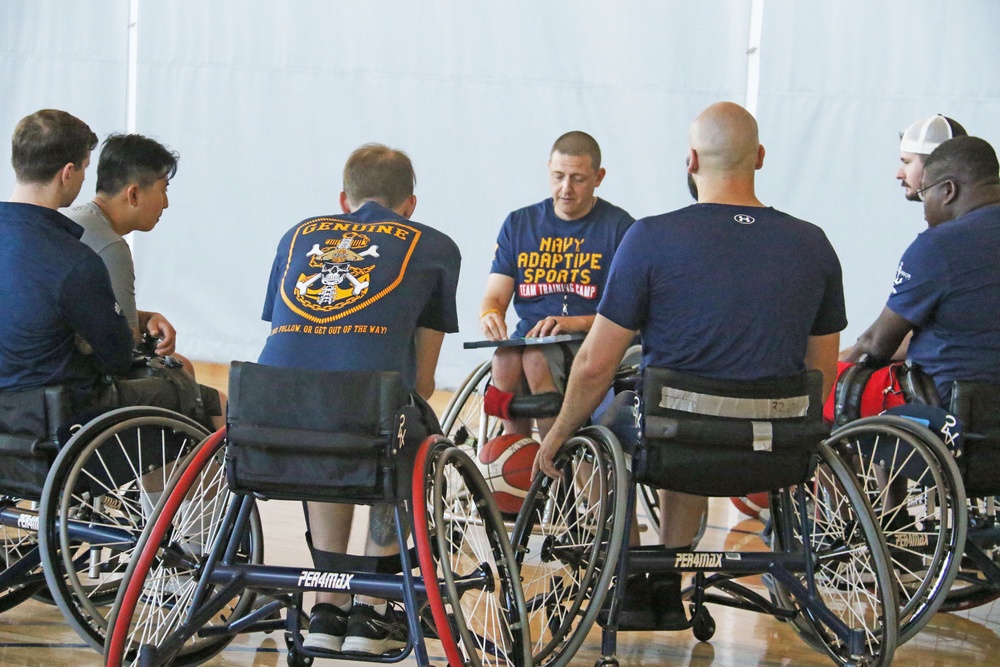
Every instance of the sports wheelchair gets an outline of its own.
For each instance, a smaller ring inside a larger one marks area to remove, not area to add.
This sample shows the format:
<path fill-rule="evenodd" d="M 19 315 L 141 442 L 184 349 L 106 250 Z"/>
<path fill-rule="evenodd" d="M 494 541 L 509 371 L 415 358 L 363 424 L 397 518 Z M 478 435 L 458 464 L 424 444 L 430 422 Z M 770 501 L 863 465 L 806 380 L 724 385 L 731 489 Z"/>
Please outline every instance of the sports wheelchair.
<path fill-rule="evenodd" d="M 996 517 L 996 495 L 1000 494 L 1000 386 L 962 381 L 953 382 L 948 415 L 919 407 L 940 405 L 936 387 L 918 368 L 898 362 L 881 368 L 865 359 L 843 372 L 836 390 L 836 418 L 844 425 L 834 433 L 849 433 L 860 411 L 858 395 L 865 393 L 870 380 L 876 393 L 897 394 L 907 406 L 887 410 L 910 415 L 906 420 L 884 415 L 864 419 L 860 422 L 894 420 L 894 427 L 907 431 L 910 439 L 901 449 L 898 443 L 874 442 L 861 437 L 845 448 L 855 450 L 860 476 L 877 506 L 885 507 L 880 516 L 897 572 L 911 576 L 900 582 L 901 595 L 920 601 L 920 588 L 925 602 L 916 604 L 909 619 L 904 618 L 903 633 L 907 639 L 906 624 L 921 627 L 935 610 L 955 611 L 985 604 L 1000 597 L 1000 529 Z M 913 422 L 925 414 L 936 421 L 933 432 Z M 897 477 L 906 480 L 907 493 L 899 493 L 890 482 Z M 880 465 L 874 468 L 868 459 L 876 450 Z M 890 376 L 888 380 L 872 373 Z"/>
<path fill-rule="evenodd" d="M 419 665 L 430 665 L 424 637 L 429 634 L 439 640 L 450 665 L 530 665 L 531 658 L 524 599 L 510 542 L 484 480 L 468 456 L 434 431 L 435 419 L 411 400 L 398 373 L 332 372 L 277 368 L 234 362 L 230 374 L 229 426 L 204 440 L 158 505 L 124 577 L 112 616 L 105 651 L 106 665 L 194 665 L 216 654 L 239 632 L 284 629 L 289 666 L 310 665 L 317 656 L 394 663 L 413 653 Z M 258 500 L 310 500 L 359 504 L 390 503 L 394 509 L 400 555 L 391 557 L 339 556 L 336 570 L 260 565 L 250 547 L 254 535 L 246 523 Z M 301 636 L 303 592 L 332 590 L 402 601 L 408 616 L 408 646 L 394 654 L 364 657 L 305 648 Z M 192 546 L 186 526 L 191 516 L 207 518 L 209 539 Z M 285 620 L 273 616 L 286 608 Z M 407 547 L 411 526 L 413 547 Z"/>
<path fill-rule="evenodd" d="M 0 612 L 9 609 L 30 597 L 57 604 L 72 627 L 96 650 L 103 648 L 110 609 L 123 574 L 160 489 L 168 485 L 178 470 L 176 462 L 186 456 L 210 432 L 202 424 L 177 412 L 153 407 L 127 407 L 75 418 L 68 386 L 52 386 L 24 391 L 0 393 L 0 568 Z M 141 358 L 141 363 L 159 367 L 166 361 Z"/>

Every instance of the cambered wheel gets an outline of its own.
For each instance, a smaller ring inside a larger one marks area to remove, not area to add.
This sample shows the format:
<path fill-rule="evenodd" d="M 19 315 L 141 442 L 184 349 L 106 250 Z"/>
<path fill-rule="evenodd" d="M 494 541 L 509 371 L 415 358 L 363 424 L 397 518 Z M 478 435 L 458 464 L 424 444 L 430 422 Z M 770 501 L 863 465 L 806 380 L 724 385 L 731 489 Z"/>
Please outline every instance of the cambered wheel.
<path fill-rule="evenodd" d="M 827 441 L 855 471 L 879 522 L 888 546 L 900 605 L 900 643 L 907 641 L 922 629 L 941 605 L 958 572 L 965 543 L 968 518 L 964 487 L 952 455 L 932 432 L 912 420 L 886 415 L 858 420 L 836 430 Z"/>
<path fill-rule="evenodd" d="M 499 418 L 487 416 L 483 411 L 483 402 L 485 391 L 491 376 L 491 361 L 485 361 L 473 370 L 454 394 L 445 409 L 441 420 L 442 432 L 454 445 L 476 454 L 484 443 L 501 433 L 502 423 Z"/>
<path fill-rule="evenodd" d="M 180 466 L 180 471 L 150 518 L 125 574 L 109 620 L 109 631 L 104 649 L 106 666 L 139 665 L 138 648 L 142 645 L 160 647 L 179 627 L 190 611 L 198 580 L 212 546 L 216 541 L 238 539 L 236 562 L 260 564 L 263 558 L 263 537 L 256 507 L 252 509 L 245 534 L 237 538 L 230 534 L 233 526 L 224 525 L 222 519 L 231 503 L 241 501 L 229 492 L 225 475 L 224 460 L 225 430 L 220 430 L 204 440 Z M 232 640 L 231 636 L 195 637 L 187 640 L 176 655 L 162 657 L 163 661 L 177 666 L 199 664 L 221 651 Z M 212 619 L 211 626 L 244 616 L 251 608 L 255 595 L 245 590 L 236 594 Z"/>
<path fill-rule="evenodd" d="M 1000 581 L 990 581 L 979 569 L 970 558 L 966 558 L 940 609 L 947 612 L 961 611 L 990 603 L 1000 598 Z M 1000 566 L 1000 540 L 996 536 L 1000 531 L 1000 523 L 997 516 L 1000 509 L 1000 498 L 991 496 L 969 498 L 967 549 L 974 545 L 994 563 Z"/>
<path fill-rule="evenodd" d="M 481 473 L 466 453 L 443 438 L 433 436 L 423 442 L 417 454 L 413 475 L 414 539 L 436 631 L 451 666 L 529 666 L 531 659 L 523 594 L 517 574 L 517 565 L 501 518 Z"/>
<path fill-rule="evenodd" d="M 95 418 L 79 429 L 60 451 L 46 479 L 41 504 L 39 542 L 49 591 L 71 626 L 98 652 L 103 649 L 107 628 L 107 618 L 136 543 L 161 493 L 180 471 L 177 463 L 189 454 L 208 433 L 202 426 L 172 411 L 149 407 L 132 407 L 115 410 Z"/>
<path fill-rule="evenodd" d="M 568 664 L 592 627 L 611 584 L 618 556 L 623 545 L 628 481 L 626 464 L 620 446 L 608 430 L 593 426 L 567 441 L 557 455 L 555 464 L 563 474 L 556 481 L 542 474 L 535 478 L 516 521 L 512 537 L 522 579 L 530 624 L 534 665 L 556 666 Z"/>
<path fill-rule="evenodd" d="M 797 487 L 772 494 L 771 512 L 774 523 L 773 546 L 777 551 L 812 554 L 815 574 L 810 582 L 805 572 L 795 573 L 800 585 L 808 589 L 813 585 L 817 600 L 846 627 L 849 633 L 840 633 L 778 582 L 772 592 L 781 606 L 798 611 L 791 624 L 810 645 L 829 654 L 839 666 L 855 664 L 865 667 L 887 667 L 891 663 L 897 643 L 899 611 L 887 546 L 878 524 L 854 473 L 832 448 L 823 443 L 818 449 L 816 464 L 810 479 Z M 852 638 L 857 644 L 857 650 L 851 647 Z"/>

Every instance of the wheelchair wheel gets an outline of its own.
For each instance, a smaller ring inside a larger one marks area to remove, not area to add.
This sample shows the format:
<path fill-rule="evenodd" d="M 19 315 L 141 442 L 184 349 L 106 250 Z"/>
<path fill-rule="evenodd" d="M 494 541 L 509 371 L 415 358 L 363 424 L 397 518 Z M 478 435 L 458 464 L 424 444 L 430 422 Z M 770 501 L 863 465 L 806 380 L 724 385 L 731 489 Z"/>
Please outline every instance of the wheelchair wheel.
<path fill-rule="evenodd" d="M 224 463 L 224 429 L 208 437 L 184 462 L 144 529 L 124 576 L 110 616 L 104 652 L 106 666 L 138 665 L 140 646 L 161 647 L 186 620 L 192 609 L 193 598 L 212 545 L 218 540 L 231 540 L 222 518 L 233 499 L 226 482 Z M 223 650 L 232 639 L 229 635 L 202 637 L 196 634 L 171 655 L 162 657 L 159 664 L 194 665 L 203 662 Z M 263 558 L 263 537 L 259 516 L 254 506 L 244 535 L 239 538 L 235 562 L 260 564 Z M 244 590 L 235 595 L 210 621 L 209 626 L 220 625 L 245 615 L 253 605 L 254 593 Z M 209 586 L 206 597 L 213 593 Z"/>
<path fill-rule="evenodd" d="M 963 565 L 938 611 L 951 612 L 960 611 L 984 605 L 1000 598 L 1000 581 L 989 580 L 970 559 L 966 559 L 968 565 Z M 1000 542 L 994 537 L 1000 530 L 997 514 L 1000 509 L 1000 498 L 992 496 L 968 498 L 968 531 L 966 549 L 978 549 L 995 564 L 1000 566 Z M 984 536 L 979 540 L 978 535 Z"/>
<path fill-rule="evenodd" d="M 106 619 L 139 536 L 161 490 L 167 485 L 177 470 L 176 462 L 188 455 L 208 433 L 202 426 L 172 411 L 148 407 L 128 407 L 101 415 L 79 429 L 60 451 L 46 479 L 41 503 L 39 541 L 49 590 L 68 622 L 97 651 L 103 647 L 107 625 Z"/>
<path fill-rule="evenodd" d="M 451 667 L 491 665 L 531 665 L 530 645 L 525 622 L 525 606 L 514 557 L 503 523 L 487 486 L 476 466 L 467 454 L 443 438 L 433 436 L 423 442 L 417 454 L 413 477 L 414 540 L 436 630 Z"/>
<path fill-rule="evenodd" d="M 885 667 L 890 665 L 897 643 L 899 614 L 888 550 L 876 519 L 854 474 L 831 447 L 823 443 L 818 449 L 816 465 L 810 480 L 798 486 L 771 494 L 771 507 L 774 530 L 773 549 L 784 552 L 812 554 L 813 574 L 811 581 L 806 572 L 793 573 L 804 594 L 799 598 L 778 582 L 773 586 L 772 594 L 780 606 L 799 612 L 791 623 L 806 642 L 818 650 L 825 650 L 837 664 L 864 667 Z M 835 625 L 843 625 L 839 634 Z M 825 609 L 815 609 L 817 602 Z M 802 538 L 809 535 L 808 544 Z"/>
<path fill-rule="evenodd" d="M 526 600 L 534 664 L 553 667 L 568 664 L 591 629 L 611 584 L 618 556 L 623 545 L 628 483 L 628 474 L 621 448 L 608 430 L 592 426 L 567 441 L 559 452 L 555 461 L 563 476 L 556 481 L 542 474 L 535 478 L 516 521 L 512 536 Z"/>
<path fill-rule="evenodd" d="M 500 434 L 502 423 L 499 418 L 487 416 L 483 411 L 483 399 L 491 374 L 491 361 L 487 360 L 472 371 L 452 397 L 444 410 L 441 422 L 442 432 L 454 445 L 477 453 L 480 446 L 490 439 Z"/>
<path fill-rule="evenodd" d="M 44 591 L 45 587 L 42 565 L 37 553 L 37 534 L 34 530 L 0 524 L 0 570 L 7 570 L 27 558 L 34 559 L 32 565 L 24 575 L 17 578 L 17 582 L 0 591 L 0 613 L 11 609 L 27 599 Z M 6 496 L 0 496 L 0 508 L 14 508 L 20 510 L 31 510 L 37 507 L 37 502 Z"/>
<path fill-rule="evenodd" d="M 877 517 L 889 548 L 901 608 L 899 638 L 900 643 L 907 641 L 922 629 L 941 605 L 957 574 L 964 548 L 968 518 L 964 487 L 952 455 L 934 434 L 912 420 L 886 415 L 858 420 L 836 430 L 828 441 L 847 462 L 851 463 Z"/>

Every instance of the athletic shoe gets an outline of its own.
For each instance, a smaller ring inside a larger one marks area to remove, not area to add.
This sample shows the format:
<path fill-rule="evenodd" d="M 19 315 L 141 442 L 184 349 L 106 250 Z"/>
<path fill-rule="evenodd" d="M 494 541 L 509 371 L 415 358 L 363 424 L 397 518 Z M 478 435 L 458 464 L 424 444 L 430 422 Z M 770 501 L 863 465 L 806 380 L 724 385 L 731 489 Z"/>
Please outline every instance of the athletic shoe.
<path fill-rule="evenodd" d="M 369 655 L 383 655 L 407 647 L 408 627 L 405 613 L 388 606 L 384 615 L 378 614 L 371 605 L 355 604 L 351 609 L 348 619 L 346 636 L 343 642 L 342 651 L 346 653 L 357 653 Z"/>
<path fill-rule="evenodd" d="M 348 613 L 331 603 L 318 603 L 312 607 L 309 623 L 309 632 L 303 643 L 304 647 L 312 650 L 341 651 L 348 627 Z"/>

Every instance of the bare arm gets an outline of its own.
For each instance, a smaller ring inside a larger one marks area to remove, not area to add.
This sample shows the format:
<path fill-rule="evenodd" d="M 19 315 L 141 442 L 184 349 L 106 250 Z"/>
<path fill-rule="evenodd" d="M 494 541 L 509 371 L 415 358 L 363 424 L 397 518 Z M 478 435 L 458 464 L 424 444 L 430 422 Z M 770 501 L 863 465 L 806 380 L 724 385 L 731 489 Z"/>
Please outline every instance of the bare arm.
<path fill-rule="evenodd" d="M 876 321 L 860 336 L 850 352 L 843 359 L 854 364 L 862 355 L 866 354 L 875 359 L 886 360 L 891 359 L 900 347 L 906 337 L 913 329 L 913 324 L 887 307 L 884 307 Z"/>
<path fill-rule="evenodd" d="M 534 462 L 533 475 L 540 471 L 554 478 L 559 475 L 552 462 L 555 454 L 566 440 L 586 421 L 600 403 L 612 383 L 616 371 L 625 352 L 635 336 L 635 332 L 620 326 L 598 314 L 588 336 L 584 341 L 574 361 L 561 411 L 542 444 Z"/>
<path fill-rule="evenodd" d="M 490 340 L 502 340 L 508 338 L 505 315 L 514 293 L 515 282 L 513 277 L 503 274 L 491 273 L 488 278 L 486 292 L 481 303 L 480 327 L 484 335 Z"/>
<path fill-rule="evenodd" d="M 444 336 L 444 332 L 422 327 L 415 329 L 416 370 L 416 391 L 425 399 L 430 399 L 435 389 L 435 372 Z"/>
<path fill-rule="evenodd" d="M 823 375 L 823 397 L 828 396 L 836 380 L 838 366 L 837 362 L 840 333 L 818 336 L 809 336 L 805 360 L 805 365 L 808 370 L 820 370 Z"/>

